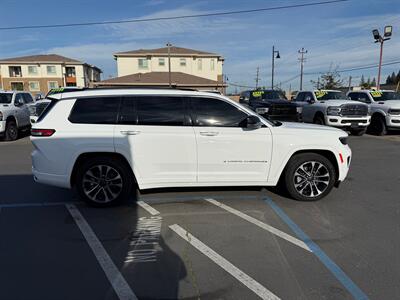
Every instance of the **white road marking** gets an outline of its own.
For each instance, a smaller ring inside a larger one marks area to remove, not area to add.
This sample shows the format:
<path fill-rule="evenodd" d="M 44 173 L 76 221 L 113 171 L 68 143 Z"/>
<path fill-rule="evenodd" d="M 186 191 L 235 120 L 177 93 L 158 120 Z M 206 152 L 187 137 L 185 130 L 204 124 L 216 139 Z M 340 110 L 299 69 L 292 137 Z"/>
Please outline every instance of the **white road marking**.
<path fill-rule="evenodd" d="M 99 240 L 87 222 L 74 204 L 66 204 L 66 207 L 78 226 L 97 259 L 99 263 L 113 287 L 117 295 L 120 300 L 136 300 L 138 299 L 122 275 L 119 271 L 108 254 Z"/>
<path fill-rule="evenodd" d="M 219 207 L 245 220 L 281 238 L 285 240 L 310 252 L 312 252 L 312 250 L 302 241 L 290 235 L 256 219 L 235 209 L 215 200 L 207 198 L 206 201 Z"/>
<path fill-rule="evenodd" d="M 194 247 L 222 268 L 243 284 L 257 295 L 262 299 L 271 300 L 277 300 L 281 299 L 278 297 L 262 285 L 249 276 L 213 250 L 203 243 L 180 226 L 176 224 L 168 226 L 172 230 Z"/>
<path fill-rule="evenodd" d="M 152 215 L 155 216 L 160 215 L 160 212 L 155 209 L 151 206 L 143 201 L 137 201 L 137 204 L 140 206 Z"/>

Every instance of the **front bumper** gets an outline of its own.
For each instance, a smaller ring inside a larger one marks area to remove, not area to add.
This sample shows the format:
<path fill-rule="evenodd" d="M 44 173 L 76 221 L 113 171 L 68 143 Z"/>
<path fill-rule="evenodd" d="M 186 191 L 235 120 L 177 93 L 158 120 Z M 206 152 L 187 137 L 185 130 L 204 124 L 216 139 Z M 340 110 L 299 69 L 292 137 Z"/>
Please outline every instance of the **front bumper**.
<path fill-rule="evenodd" d="M 363 129 L 370 125 L 371 120 L 371 116 L 365 117 L 353 117 L 333 116 L 326 116 L 325 119 L 325 123 L 326 125 L 340 128 L 357 129 Z"/>
<path fill-rule="evenodd" d="M 4 133 L 6 129 L 6 121 L 0 121 L 0 134 Z"/>
<path fill-rule="evenodd" d="M 386 117 L 386 121 L 387 127 L 396 128 L 400 129 L 400 115 L 387 115 Z"/>

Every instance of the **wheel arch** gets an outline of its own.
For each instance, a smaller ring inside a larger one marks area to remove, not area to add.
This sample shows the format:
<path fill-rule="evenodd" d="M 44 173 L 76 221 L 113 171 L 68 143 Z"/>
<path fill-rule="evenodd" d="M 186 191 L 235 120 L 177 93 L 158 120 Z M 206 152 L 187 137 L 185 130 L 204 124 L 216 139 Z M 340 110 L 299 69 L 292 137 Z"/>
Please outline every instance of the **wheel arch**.
<path fill-rule="evenodd" d="M 316 118 L 319 117 L 320 117 L 324 120 L 325 120 L 325 116 L 323 112 L 320 110 L 319 110 L 315 112 L 313 119 L 314 122 Z"/>
<path fill-rule="evenodd" d="M 133 170 L 132 170 L 131 166 L 125 156 L 119 153 L 113 152 L 84 152 L 86 153 L 81 153 L 76 159 L 71 172 L 70 175 L 70 184 L 72 188 L 75 184 L 76 176 L 79 166 L 86 160 L 95 157 L 111 157 L 116 158 L 120 160 L 127 165 L 133 177 L 134 181 L 135 184 L 138 185 L 138 183 L 135 175 Z"/>
<path fill-rule="evenodd" d="M 13 115 L 9 115 L 8 117 L 7 115 L 6 122 L 13 121 L 16 123 L 16 124 L 18 128 L 18 122 L 17 118 Z"/>

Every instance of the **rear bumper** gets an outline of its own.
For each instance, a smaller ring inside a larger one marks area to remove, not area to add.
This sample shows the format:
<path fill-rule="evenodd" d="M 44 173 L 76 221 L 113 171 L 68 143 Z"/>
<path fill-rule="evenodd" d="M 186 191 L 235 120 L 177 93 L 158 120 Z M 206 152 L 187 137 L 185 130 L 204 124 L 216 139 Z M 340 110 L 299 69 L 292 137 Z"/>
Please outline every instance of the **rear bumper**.
<path fill-rule="evenodd" d="M 68 189 L 71 188 L 68 176 L 51 174 L 39 172 L 33 167 L 32 168 L 32 172 L 35 182 L 41 183 L 44 184 Z"/>

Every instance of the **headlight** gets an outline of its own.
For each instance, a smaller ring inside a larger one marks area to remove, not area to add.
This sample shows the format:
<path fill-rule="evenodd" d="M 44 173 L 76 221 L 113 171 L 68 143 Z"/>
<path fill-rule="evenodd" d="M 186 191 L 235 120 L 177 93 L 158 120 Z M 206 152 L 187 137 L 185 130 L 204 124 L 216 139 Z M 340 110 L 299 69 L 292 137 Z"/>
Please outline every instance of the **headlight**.
<path fill-rule="evenodd" d="M 298 114 L 301 114 L 303 109 L 303 107 L 299 106 L 300 107 L 296 107 L 296 110 Z"/>
<path fill-rule="evenodd" d="M 340 107 L 335 107 L 331 106 L 327 108 L 327 115 L 337 116 L 340 115 L 341 109 Z"/>
<path fill-rule="evenodd" d="M 344 145 L 347 145 L 348 143 L 348 137 L 341 137 L 339 138 L 340 142 Z"/>
<path fill-rule="evenodd" d="M 400 115 L 400 109 L 389 109 L 388 113 L 391 115 Z"/>
<path fill-rule="evenodd" d="M 0 121 L 4 120 L 3 119 L 3 115 L 1 111 L 0 113 Z"/>
<path fill-rule="evenodd" d="M 256 113 L 261 114 L 267 114 L 269 110 L 269 108 L 256 108 Z"/>

